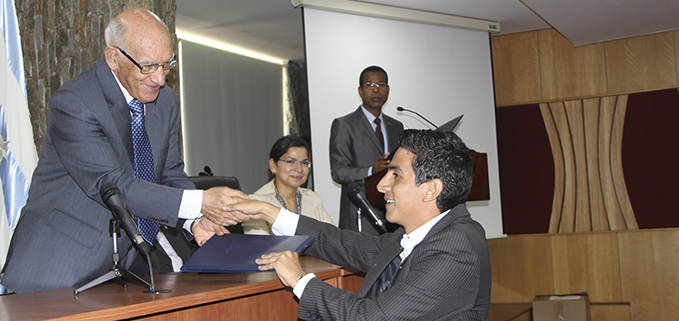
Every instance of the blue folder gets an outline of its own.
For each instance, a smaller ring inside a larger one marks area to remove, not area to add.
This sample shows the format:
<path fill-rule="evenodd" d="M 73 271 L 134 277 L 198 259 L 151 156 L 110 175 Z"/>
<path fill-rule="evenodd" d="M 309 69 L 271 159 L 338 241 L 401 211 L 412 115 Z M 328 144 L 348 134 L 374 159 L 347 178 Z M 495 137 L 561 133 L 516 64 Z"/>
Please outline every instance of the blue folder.
<path fill-rule="evenodd" d="M 214 235 L 188 259 L 181 268 L 181 272 L 228 273 L 260 272 L 255 260 L 264 254 L 289 250 L 299 253 L 301 253 L 313 243 L 317 239 L 313 236 L 285 236 L 263 235 L 231 234 L 226 234 L 221 236 Z"/>

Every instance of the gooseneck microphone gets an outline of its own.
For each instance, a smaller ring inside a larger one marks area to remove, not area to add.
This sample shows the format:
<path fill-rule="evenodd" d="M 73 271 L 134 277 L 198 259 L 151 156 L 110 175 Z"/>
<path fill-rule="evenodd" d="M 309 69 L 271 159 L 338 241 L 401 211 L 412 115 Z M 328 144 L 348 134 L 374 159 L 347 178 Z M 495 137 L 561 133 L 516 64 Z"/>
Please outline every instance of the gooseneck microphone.
<path fill-rule="evenodd" d="M 437 129 L 438 129 L 438 126 L 437 126 L 433 123 L 418 113 L 412 110 L 407 109 L 400 106 L 398 106 L 397 109 L 397 111 L 407 111 L 415 114 L 430 124 Z"/>
<path fill-rule="evenodd" d="M 375 224 L 382 233 L 386 233 L 387 231 L 382 221 L 376 214 L 374 210 L 367 200 L 367 199 L 360 187 L 355 183 L 351 183 L 349 186 L 350 190 L 349 194 L 352 198 L 358 202 L 360 208 L 365 212 L 369 213 L 369 217 L 373 220 Z"/>
<path fill-rule="evenodd" d="M 150 246 L 142 237 L 140 232 L 131 214 L 125 205 L 120 191 L 113 182 L 104 182 L 100 189 L 100 194 L 104 202 L 112 212 L 115 217 L 121 224 L 135 244 L 136 244 L 141 252 L 147 255 L 150 253 Z"/>

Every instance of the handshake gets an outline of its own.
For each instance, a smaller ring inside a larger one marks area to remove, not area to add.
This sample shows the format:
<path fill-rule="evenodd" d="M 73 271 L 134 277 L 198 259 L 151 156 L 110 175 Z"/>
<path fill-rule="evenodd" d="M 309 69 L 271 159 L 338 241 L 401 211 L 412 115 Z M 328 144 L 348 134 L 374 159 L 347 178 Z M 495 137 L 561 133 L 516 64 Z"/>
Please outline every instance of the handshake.
<path fill-rule="evenodd" d="M 229 232 L 224 226 L 236 225 L 235 224 L 253 219 L 265 219 L 269 224 L 273 224 L 278 214 L 280 208 L 265 202 L 248 199 L 247 195 L 238 190 L 231 189 L 227 187 L 213 187 L 203 192 L 201 212 L 203 217 L 196 219 L 191 225 L 191 230 L 198 245 L 201 246 L 211 237 L 216 234 L 221 236 Z"/>

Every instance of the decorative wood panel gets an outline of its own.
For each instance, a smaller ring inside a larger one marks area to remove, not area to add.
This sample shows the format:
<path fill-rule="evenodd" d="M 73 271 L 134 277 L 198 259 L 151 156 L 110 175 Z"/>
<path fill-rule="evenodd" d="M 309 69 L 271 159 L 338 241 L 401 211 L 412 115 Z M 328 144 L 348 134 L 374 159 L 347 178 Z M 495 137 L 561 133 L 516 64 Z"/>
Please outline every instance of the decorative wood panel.
<path fill-rule="evenodd" d="M 538 31 L 531 31 L 506 35 L 498 35 L 491 37 L 496 101 L 497 107 L 536 103 L 597 97 L 679 87 L 679 31 L 671 31 L 576 47 L 552 28 Z"/>
<path fill-rule="evenodd" d="M 677 87 L 677 63 L 673 31 L 606 42 L 607 75 L 610 94 L 626 93 L 656 89 Z"/>
<path fill-rule="evenodd" d="M 512 311 L 521 312 L 520 305 L 502 305 L 502 303 L 531 303 L 535 295 L 570 293 L 580 291 L 588 291 L 590 298 L 591 321 L 625 320 L 644 321 L 679 320 L 679 260 L 679 228 L 670 229 L 529 235 L 511 235 L 506 238 L 489 240 L 490 256 L 493 272 L 492 304 L 497 320 L 514 320 Z M 547 260 L 554 261 L 550 266 L 535 264 Z M 544 248 L 546 238 L 550 239 L 550 248 Z M 553 292 L 545 292 L 545 288 L 553 285 Z M 543 282 L 543 286 L 536 286 L 536 282 Z M 544 257 L 548 251 L 549 257 Z"/>
<path fill-rule="evenodd" d="M 631 313 L 630 304 L 628 303 L 607 304 L 591 303 L 590 306 L 590 321 L 631 321 Z"/>
<path fill-rule="evenodd" d="M 622 302 L 622 296 L 620 285 L 620 271 L 618 260 L 617 235 L 613 233 L 577 233 L 579 234 L 555 235 L 551 237 L 552 245 L 555 293 L 561 294 L 587 292 L 590 302 Z"/>
<path fill-rule="evenodd" d="M 545 235 L 525 235 L 525 236 L 494 239 L 488 241 L 490 251 L 492 275 L 492 288 L 491 303 L 506 303 L 531 302 L 536 294 L 548 294 L 554 292 L 552 264 L 549 236 Z"/>
<path fill-rule="evenodd" d="M 553 29 L 546 29 L 538 32 L 542 89 L 542 100 L 561 100 L 570 98 L 599 96 L 607 93 L 605 66 L 605 52 L 603 44 L 598 44 L 576 47 L 567 39 Z"/>
<path fill-rule="evenodd" d="M 529 32 L 505 36 L 496 36 L 491 38 L 496 100 L 498 106 L 518 104 L 524 102 L 532 102 L 541 100 L 540 79 L 540 73 L 537 32 Z"/>
<path fill-rule="evenodd" d="M 672 230 L 638 231 L 618 234 L 620 259 L 621 281 L 623 300 L 632 302 L 632 320 L 638 321 L 673 320 L 679 320 L 679 268 L 679 229 L 670 229 Z"/>
<path fill-rule="evenodd" d="M 555 184 L 549 233 L 601 230 L 638 229 L 626 188 L 621 160 L 622 133 L 627 97 L 627 96 L 597 98 L 540 104 L 540 107 L 552 148 L 555 170 Z"/>

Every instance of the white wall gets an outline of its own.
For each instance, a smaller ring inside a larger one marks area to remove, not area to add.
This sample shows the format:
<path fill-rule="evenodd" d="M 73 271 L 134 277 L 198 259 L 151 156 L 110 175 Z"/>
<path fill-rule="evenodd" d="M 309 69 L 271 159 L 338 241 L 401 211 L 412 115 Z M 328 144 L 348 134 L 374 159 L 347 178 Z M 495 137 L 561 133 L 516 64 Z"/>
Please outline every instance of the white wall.
<path fill-rule="evenodd" d="M 501 201 L 500 197 L 490 45 L 489 34 L 485 32 L 399 21 L 304 8 L 305 38 L 312 134 L 314 188 L 323 198 L 324 205 L 333 219 L 338 222 L 340 186 L 332 181 L 328 152 L 329 130 L 333 119 L 354 111 L 361 103 L 357 90 L 360 72 L 369 65 L 381 65 L 389 75 L 390 96 L 382 111 L 403 122 L 406 128 L 431 128 L 413 114 L 396 112 L 397 106 L 415 110 L 439 126 L 461 114 L 465 115 L 455 131 L 471 149 L 488 153 L 489 177 L 491 200 L 467 202 L 473 217 L 483 225 L 488 236 L 502 235 Z"/>
<path fill-rule="evenodd" d="M 207 164 L 216 176 L 237 176 L 244 193 L 252 193 L 269 181 L 268 155 L 271 147 L 277 139 L 283 135 L 282 110 L 282 66 L 213 48 L 182 39 L 180 53 L 182 116 L 185 170 L 188 175 L 196 176 Z"/>

